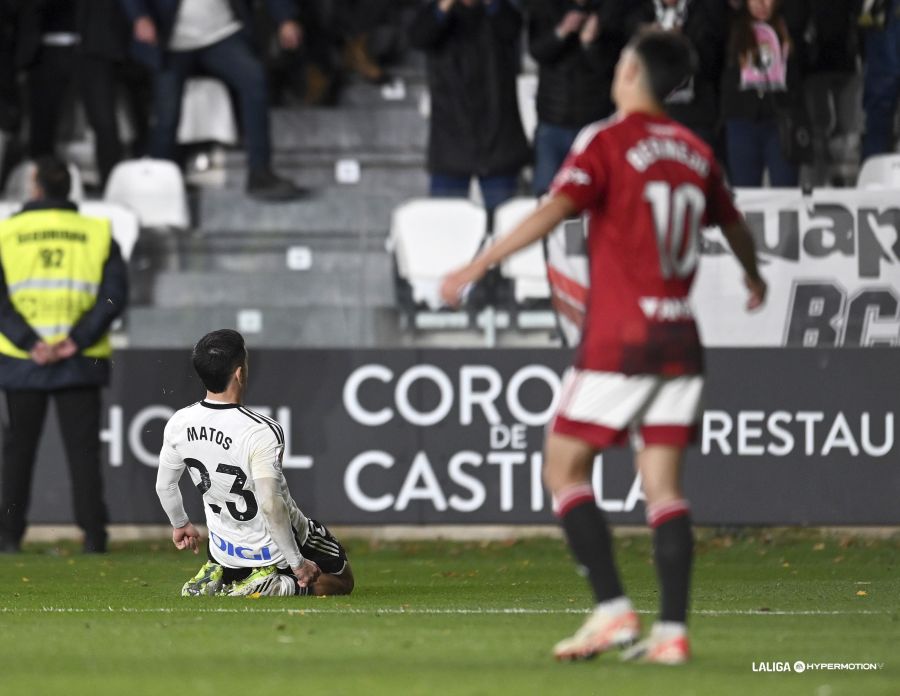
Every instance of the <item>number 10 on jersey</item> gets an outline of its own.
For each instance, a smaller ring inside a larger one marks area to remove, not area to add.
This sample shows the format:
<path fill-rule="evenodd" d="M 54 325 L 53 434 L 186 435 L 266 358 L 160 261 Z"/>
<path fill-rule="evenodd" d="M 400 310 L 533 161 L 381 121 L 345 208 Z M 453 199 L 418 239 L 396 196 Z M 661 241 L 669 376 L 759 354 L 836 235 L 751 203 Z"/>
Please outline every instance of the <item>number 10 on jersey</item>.
<path fill-rule="evenodd" d="M 670 183 L 663 181 L 652 181 L 647 183 L 644 192 L 644 199 L 650 204 L 655 228 L 661 273 L 664 279 L 683 278 L 690 276 L 696 268 L 699 258 L 699 242 L 700 226 L 706 206 L 706 199 L 702 190 L 693 184 L 685 183 L 673 188 Z"/>

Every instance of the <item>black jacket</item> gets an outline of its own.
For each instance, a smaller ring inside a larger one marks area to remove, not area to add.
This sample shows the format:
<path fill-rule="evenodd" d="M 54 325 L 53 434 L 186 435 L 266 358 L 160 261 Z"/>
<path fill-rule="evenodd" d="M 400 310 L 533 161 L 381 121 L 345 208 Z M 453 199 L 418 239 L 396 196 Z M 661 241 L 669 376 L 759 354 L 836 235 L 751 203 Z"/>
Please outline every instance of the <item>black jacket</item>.
<path fill-rule="evenodd" d="M 728 14 L 724 0 L 691 0 L 686 7 L 686 16 L 680 32 L 692 42 L 698 58 L 698 70 L 693 79 L 694 98 L 691 102 L 666 104 L 666 109 L 671 117 L 690 128 L 712 134 L 717 127 L 719 106 L 719 88 L 722 72 L 722 66 L 728 32 Z M 656 23 L 655 3 L 651 0 L 636 0 L 635 7 L 626 18 L 626 28 L 629 36 L 640 30 L 642 25 Z"/>
<path fill-rule="evenodd" d="M 54 390 L 78 386 L 105 385 L 109 382 L 110 360 L 89 358 L 79 353 L 70 358 L 51 365 L 40 366 L 30 360 L 15 358 L 0 354 L 0 388 L 14 390 Z M 105 264 L 95 305 L 80 318 L 69 335 L 80 348 L 93 345 L 108 331 L 111 324 L 123 311 L 128 299 L 128 281 L 127 268 L 117 243 L 112 239 L 108 258 Z M 0 331 L 21 350 L 30 351 L 40 338 L 24 318 L 13 306 L 9 298 L 6 281 L 0 265 Z M 52 209 L 77 210 L 77 206 L 71 202 L 49 201 L 27 203 L 21 212 Z"/>
<path fill-rule="evenodd" d="M 530 53 L 539 65 L 539 82 L 537 98 L 537 111 L 540 122 L 568 128 L 579 128 L 606 117 L 614 111 L 610 93 L 615 64 L 625 41 L 621 32 L 612 30 L 611 23 L 601 7 L 600 24 L 604 29 L 596 41 L 587 47 L 583 46 L 577 33 L 564 39 L 557 37 L 556 27 L 569 10 L 584 10 L 571 0 L 531 0 L 528 5 L 528 32 Z M 611 7 L 611 2 L 602 7 Z"/>
<path fill-rule="evenodd" d="M 523 131 L 518 107 L 516 83 L 519 64 L 519 36 L 523 22 L 519 11 L 507 0 L 497 0 L 488 8 L 480 4 L 470 9 L 456 4 L 446 16 L 439 12 L 437 1 L 430 1 L 420 7 L 411 26 L 411 43 L 426 52 L 428 82 L 431 95 L 431 112 L 428 163 L 430 172 L 455 175 L 492 175 L 515 174 L 530 160 L 530 150 Z"/>
<path fill-rule="evenodd" d="M 18 132 L 21 116 L 21 109 L 19 101 L 19 87 L 16 80 L 15 57 L 16 33 L 17 35 L 16 18 L 17 7 L 13 0 L 0 0 L 0 131 Z M 0 162 L 0 176 L 2 176 L 2 162 Z"/>
<path fill-rule="evenodd" d="M 809 7 L 810 21 L 806 33 L 809 45 L 807 51 L 806 73 L 823 72 L 832 72 L 855 73 L 860 52 L 860 36 L 855 24 L 860 11 L 861 0 L 829 0 L 829 2 L 821 2 L 811 3 Z"/>
<path fill-rule="evenodd" d="M 75 30 L 80 36 L 79 50 L 86 54 L 114 61 L 123 61 L 127 54 L 129 27 L 117 0 L 80 0 L 76 5 Z M 44 16 L 48 9 L 46 0 L 31 0 L 20 4 L 16 49 L 16 64 L 21 68 L 27 68 L 35 61 L 41 48 Z"/>

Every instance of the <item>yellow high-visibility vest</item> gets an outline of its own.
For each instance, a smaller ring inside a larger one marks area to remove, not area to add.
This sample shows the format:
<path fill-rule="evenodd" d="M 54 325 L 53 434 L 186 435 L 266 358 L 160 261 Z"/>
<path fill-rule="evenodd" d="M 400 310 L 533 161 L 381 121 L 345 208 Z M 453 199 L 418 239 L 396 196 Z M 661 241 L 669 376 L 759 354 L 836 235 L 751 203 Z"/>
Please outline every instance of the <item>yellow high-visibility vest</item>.
<path fill-rule="evenodd" d="M 11 303 L 43 340 L 51 345 L 65 339 L 79 319 L 95 304 L 105 264 L 110 252 L 111 232 L 109 220 L 83 216 L 73 211 L 54 209 L 24 212 L 0 223 L 0 259 Z M 110 358 L 111 348 L 108 335 L 104 335 L 97 343 L 80 351 L 83 355 L 99 358 Z M 0 353 L 25 360 L 30 356 L 0 332 Z"/>

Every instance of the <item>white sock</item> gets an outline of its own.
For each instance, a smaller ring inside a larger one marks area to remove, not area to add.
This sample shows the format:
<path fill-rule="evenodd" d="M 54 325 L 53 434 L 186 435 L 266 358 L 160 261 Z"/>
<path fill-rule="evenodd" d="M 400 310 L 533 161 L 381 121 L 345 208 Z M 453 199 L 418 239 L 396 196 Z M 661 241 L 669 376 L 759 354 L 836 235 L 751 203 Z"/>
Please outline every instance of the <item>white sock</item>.
<path fill-rule="evenodd" d="M 660 621 L 653 624 L 652 635 L 662 639 L 668 639 L 686 636 L 686 624 L 679 622 L 664 622 Z"/>
<path fill-rule="evenodd" d="M 613 599 L 601 602 L 596 605 L 595 610 L 616 616 L 633 610 L 632 604 L 629 598 L 624 595 Z"/>

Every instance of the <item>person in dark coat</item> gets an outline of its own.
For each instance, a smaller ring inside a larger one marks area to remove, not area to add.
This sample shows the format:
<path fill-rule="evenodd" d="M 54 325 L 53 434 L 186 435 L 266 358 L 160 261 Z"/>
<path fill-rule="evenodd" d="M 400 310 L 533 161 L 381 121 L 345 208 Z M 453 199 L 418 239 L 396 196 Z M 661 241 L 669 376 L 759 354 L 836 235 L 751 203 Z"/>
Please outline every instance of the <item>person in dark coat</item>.
<path fill-rule="evenodd" d="M 428 166 L 431 177 L 430 191 L 433 196 L 466 197 L 472 176 L 478 177 L 486 207 L 490 211 L 516 193 L 519 173 L 530 157 L 529 147 L 522 127 L 517 101 L 516 82 L 519 63 L 519 37 L 522 26 L 522 15 L 509 0 L 429 0 L 420 7 L 411 26 L 411 44 L 426 52 L 428 81 L 431 97 L 431 116 L 428 151 Z"/>
<path fill-rule="evenodd" d="M 101 388 L 109 383 L 112 350 L 109 335 L 110 325 L 124 311 L 128 296 L 127 268 L 107 220 L 79 215 L 77 206 L 68 199 L 72 181 L 66 163 L 53 157 L 40 158 L 34 167 L 31 199 L 20 213 L 0 223 L 0 367 L 2 458 L 0 469 L 0 552 L 18 552 L 25 531 L 34 463 L 50 398 L 54 401 L 69 466 L 76 523 L 83 529 L 85 552 L 105 552 L 107 539 L 107 511 L 104 501 L 100 454 Z"/>
<path fill-rule="evenodd" d="M 529 51 L 540 67 L 537 100 L 538 125 L 535 137 L 535 167 L 533 190 L 536 196 L 544 194 L 569 151 L 579 131 L 585 126 L 610 115 L 614 110 L 610 93 L 615 64 L 624 44 L 624 37 L 607 11 L 614 3 L 598 5 L 590 0 L 531 0 L 528 4 L 528 25 Z"/>
<path fill-rule="evenodd" d="M 155 83 L 154 122 L 150 136 L 149 153 L 152 157 L 175 160 L 176 154 L 176 138 L 184 86 L 188 77 L 199 68 L 222 80 L 236 93 L 244 132 L 248 163 L 247 191 L 251 196 L 271 200 L 293 199 L 304 193 L 291 182 L 276 175 L 271 168 L 271 151 L 268 92 L 263 65 L 253 50 L 252 39 L 253 16 L 248 0 L 119 0 L 133 27 L 133 56 L 153 70 Z M 292 0 L 267 0 L 267 8 L 278 26 L 278 39 L 283 48 L 294 51 L 302 41 L 302 29 L 296 21 L 297 9 Z"/>
<path fill-rule="evenodd" d="M 116 71 L 127 55 L 127 24 L 116 0 L 31 0 L 20 4 L 15 55 L 17 67 L 26 71 L 28 80 L 29 156 L 34 159 L 53 154 L 55 150 L 60 116 L 69 85 L 74 83 L 84 105 L 88 122 L 95 135 L 96 159 L 102 182 L 123 155 L 116 117 Z"/>
<path fill-rule="evenodd" d="M 665 108 L 670 116 L 688 127 L 711 145 L 715 145 L 719 108 L 719 85 L 728 27 L 728 10 L 723 0 L 638 0 L 627 21 L 627 34 L 632 35 L 647 25 L 680 32 L 690 40 L 698 60 L 698 68 L 689 84 L 673 93 L 665 103 Z"/>

